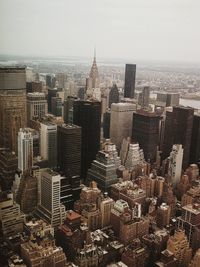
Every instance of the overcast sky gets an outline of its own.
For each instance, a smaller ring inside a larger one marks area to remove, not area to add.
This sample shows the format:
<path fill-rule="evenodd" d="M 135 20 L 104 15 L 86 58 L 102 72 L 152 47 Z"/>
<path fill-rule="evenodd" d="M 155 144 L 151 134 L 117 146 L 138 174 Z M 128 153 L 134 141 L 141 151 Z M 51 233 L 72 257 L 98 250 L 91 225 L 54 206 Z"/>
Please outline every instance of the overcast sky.
<path fill-rule="evenodd" d="M 179 61 L 200 62 L 200 0 L 0 0 L 0 54 L 56 56 L 93 56 L 93 51 L 95 44 L 97 51 L 97 57 L 114 58 L 126 58 L 142 60 Z"/>

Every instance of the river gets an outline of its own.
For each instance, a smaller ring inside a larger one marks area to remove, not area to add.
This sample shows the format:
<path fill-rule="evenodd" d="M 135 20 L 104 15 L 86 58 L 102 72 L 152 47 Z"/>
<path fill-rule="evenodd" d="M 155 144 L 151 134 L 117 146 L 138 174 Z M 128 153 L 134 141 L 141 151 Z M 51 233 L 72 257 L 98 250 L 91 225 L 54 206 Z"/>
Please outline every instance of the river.
<path fill-rule="evenodd" d="M 200 111 L 200 100 L 185 99 L 180 98 L 180 104 L 184 106 L 187 106 L 192 107 L 196 109 L 199 109 Z"/>
<path fill-rule="evenodd" d="M 199 109 L 200 111 L 200 100 L 186 99 L 184 99 L 180 98 L 180 105 L 187 106 L 191 107 L 195 109 Z M 156 99 L 157 95 L 155 92 L 151 92 L 153 93 L 150 93 L 150 97 Z"/>

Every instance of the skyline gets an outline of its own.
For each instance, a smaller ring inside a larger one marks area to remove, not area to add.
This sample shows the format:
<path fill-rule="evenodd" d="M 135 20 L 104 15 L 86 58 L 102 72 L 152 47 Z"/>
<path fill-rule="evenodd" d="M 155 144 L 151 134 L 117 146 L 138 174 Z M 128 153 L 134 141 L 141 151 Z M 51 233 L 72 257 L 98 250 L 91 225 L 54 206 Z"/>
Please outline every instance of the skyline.
<path fill-rule="evenodd" d="M 120 68 L 115 57 L 115 67 L 101 64 L 103 61 L 94 58 L 89 67 L 81 63 L 82 59 L 77 57 L 56 59 L 0 56 L 0 265 L 14 267 L 39 267 L 43 266 L 62 267 L 115 267 L 119 266 L 128 267 L 173 267 L 177 266 L 192 267 L 199 266 L 200 260 L 200 124 L 200 68 L 193 67 L 187 69 L 188 64 L 180 63 L 180 68 L 149 64 L 142 68 L 135 64 L 126 64 Z"/>
<path fill-rule="evenodd" d="M 5 55 L 35 56 L 50 57 L 66 57 L 70 56 L 83 57 L 92 57 L 94 46 L 97 46 L 97 58 L 115 58 L 124 59 L 128 58 L 135 61 L 155 61 L 200 63 L 200 56 L 198 53 L 198 48 L 200 44 L 200 35 L 196 29 L 200 21 L 198 14 L 198 8 L 200 5 L 197 0 L 171 1 L 163 1 L 153 0 L 147 4 L 145 0 L 123 1 L 119 0 L 115 1 L 93 1 L 89 0 L 83 1 L 59 1 L 59 3 L 54 0 L 45 1 L 6 0 L 2 0 L 0 4 L 0 32 L 3 40 L 0 44 L 0 54 Z"/>

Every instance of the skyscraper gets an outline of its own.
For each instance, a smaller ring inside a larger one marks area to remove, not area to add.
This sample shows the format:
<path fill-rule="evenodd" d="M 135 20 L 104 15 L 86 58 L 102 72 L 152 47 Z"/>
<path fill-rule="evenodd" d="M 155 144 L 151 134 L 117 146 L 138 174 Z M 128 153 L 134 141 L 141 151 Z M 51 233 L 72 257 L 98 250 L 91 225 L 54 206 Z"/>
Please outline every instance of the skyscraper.
<path fill-rule="evenodd" d="M 16 202 L 21 205 L 20 206 L 21 210 L 26 214 L 27 214 L 34 211 L 38 203 L 38 178 L 34 172 L 33 170 L 32 174 L 29 170 L 29 172 L 23 172 L 25 173 L 21 175 L 20 179 L 20 183 L 17 190 L 16 191 Z M 39 173 L 38 176 L 40 175 Z"/>
<path fill-rule="evenodd" d="M 173 144 L 172 140 L 173 138 L 173 108 L 172 110 L 171 108 L 166 110 L 166 116 L 163 116 L 162 123 L 162 133 L 161 142 L 162 156 L 162 160 L 165 160 L 170 154 Z"/>
<path fill-rule="evenodd" d="M 52 97 L 51 100 L 51 110 L 52 114 L 58 117 L 61 117 L 62 115 L 62 99 L 59 97 Z"/>
<path fill-rule="evenodd" d="M 173 146 L 171 154 L 170 152 L 169 163 L 168 173 L 170 176 L 173 187 L 176 187 L 177 183 L 181 182 L 180 181 L 182 170 L 183 151 L 182 145 L 178 144 L 174 145 Z"/>
<path fill-rule="evenodd" d="M 162 203 L 160 207 L 158 207 L 157 212 L 156 221 L 157 219 L 157 226 L 162 229 L 163 228 L 167 226 L 168 224 L 169 226 L 170 220 L 171 210 L 170 206 L 165 203 Z"/>
<path fill-rule="evenodd" d="M 0 152 L 0 183 L 2 190 L 10 190 L 13 182 L 15 178 L 15 174 L 17 169 L 18 164 L 18 160 L 16 154 L 7 150 L 3 150 L 1 151 Z"/>
<path fill-rule="evenodd" d="M 179 106 L 180 94 L 178 93 L 169 93 L 167 95 L 166 104 L 167 108 L 169 106 Z"/>
<path fill-rule="evenodd" d="M 60 88 L 64 89 L 66 85 L 67 79 L 67 75 L 64 73 L 57 73 L 55 76 L 56 80 L 58 84 L 57 83 L 58 87 L 59 88 Z"/>
<path fill-rule="evenodd" d="M 51 74 L 47 74 L 46 77 L 46 86 L 48 86 L 50 88 L 54 87 L 53 86 L 53 80 L 52 82 L 53 78 Z"/>
<path fill-rule="evenodd" d="M 64 111 L 63 113 L 64 121 L 66 124 L 71 123 L 69 124 L 73 123 L 73 105 L 74 101 L 78 98 L 75 96 L 68 96 L 64 102 Z"/>
<path fill-rule="evenodd" d="M 52 110 L 52 97 L 56 97 L 57 96 L 57 92 L 58 92 L 57 88 L 51 88 L 49 89 L 48 90 L 48 99 L 47 97 L 48 105 L 48 112 L 50 112 L 51 114 Z"/>
<path fill-rule="evenodd" d="M 5 192 L 0 192 L 0 232 L 2 236 L 2 233 L 4 237 L 8 237 L 17 234 L 22 233 L 23 229 L 23 225 L 25 217 L 24 214 L 21 213 L 20 209 L 20 205 L 15 203 L 13 200 L 13 194 Z"/>
<path fill-rule="evenodd" d="M 71 177 L 76 175 L 80 175 L 81 167 L 81 127 L 80 127 L 76 125 L 69 124 L 71 125 L 63 124 L 63 125 L 57 127 L 57 140 L 58 148 L 57 146 L 58 152 L 58 165 L 60 168 L 60 170 L 64 172 L 67 176 Z"/>
<path fill-rule="evenodd" d="M 111 108 L 111 104 L 114 103 L 119 103 L 119 92 L 116 84 L 113 84 L 112 88 L 110 89 L 109 96 L 109 103 L 108 107 Z"/>
<path fill-rule="evenodd" d="M 125 84 L 124 93 L 124 97 L 129 98 L 134 98 L 135 88 L 136 69 L 136 65 L 134 64 L 126 64 L 125 73 Z"/>
<path fill-rule="evenodd" d="M 121 161 L 119 157 L 118 158 L 118 153 L 115 145 L 111 143 L 107 143 L 107 144 L 104 149 L 98 152 L 95 160 L 92 161 L 91 167 L 88 171 L 87 176 L 87 182 L 88 186 L 93 180 L 97 183 L 99 189 L 105 192 L 109 192 L 110 190 L 111 185 L 118 182 L 118 180 L 116 172 L 117 168 L 121 165 Z"/>
<path fill-rule="evenodd" d="M 35 92 L 42 93 L 43 89 L 43 87 L 42 82 L 35 82 L 31 81 L 33 82 L 26 82 L 26 92 L 29 93 L 33 93 Z"/>
<path fill-rule="evenodd" d="M 103 138 L 108 139 L 110 138 L 110 121 L 111 113 L 109 110 L 107 111 L 103 114 Z"/>
<path fill-rule="evenodd" d="M 184 150 L 183 159 L 183 169 L 186 169 L 188 167 L 189 163 L 190 152 L 191 142 L 192 133 L 194 109 L 189 107 L 184 107 L 180 106 L 182 107 L 173 107 L 173 111 L 171 112 L 167 112 L 166 115 L 165 131 L 164 135 L 163 148 L 163 153 L 162 158 L 164 159 L 168 157 L 171 151 L 173 144 L 182 144 Z"/>
<path fill-rule="evenodd" d="M 99 74 L 97 65 L 96 60 L 96 53 L 94 53 L 94 57 L 92 66 L 89 74 L 89 78 L 86 79 L 86 87 L 87 91 L 89 89 L 99 88 Z"/>
<path fill-rule="evenodd" d="M 18 169 L 22 171 L 23 172 L 26 170 L 30 170 L 33 164 L 33 139 L 31 131 L 30 132 L 28 128 L 20 128 L 20 130 L 18 133 Z"/>
<path fill-rule="evenodd" d="M 12 151 L 17 152 L 17 136 L 19 129 L 26 126 L 26 78 L 25 67 L 4 67 L 6 68 L 1 67 L 0 70 L 0 146 L 3 147 L 8 148 Z"/>
<path fill-rule="evenodd" d="M 122 157 L 120 158 L 125 158 L 124 162 L 124 166 L 128 169 L 130 170 L 134 170 L 138 165 L 142 165 L 144 162 L 144 154 L 142 148 L 141 150 L 138 143 L 134 144 L 129 143 L 126 156 L 126 158 L 122 156 L 122 152 L 121 155 Z"/>
<path fill-rule="evenodd" d="M 199 247 L 200 241 L 200 233 L 199 229 L 200 225 L 200 207 L 199 203 L 195 202 L 195 201 L 193 198 L 194 203 L 185 205 L 182 208 L 181 216 L 177 218 L 177 223 L 178 229 L 184 229 L 190 244 L 192 247 L 195 252 Z M 193 188 L 192 187 L 189 193 L 191 193 L 191 192 Z"/>
<path fill-rule="evenodd" d="M 199 248 L 192 260 L 188 267 L 195 267 L 200 266 L 200 250 Z"/>
<path fill-rule="evenodd" d="M 170 107 L 175 106 L 179 106 L 179 104 L 180 94 L 178 93 L 166 93 L 162 92 L 164 93 L 157 93 L 156 105 L 159 106 L 165 106 L 167 107 L 172 106 Z"/>
<path fill-rule="evenodd" d="M 134 104 L 124 103 L 114 103 L 111 105 L 111 109 L 110 128 L 110 135 L 111 141 L 115 144 L 116 144 L 118 150 L 120 149 L 123 138 L 131 137 L 132 127 L 132 122 L 133 112 L 134 112 L 136 108 Z"/>
<path fill-rule="evenodd" d="M 76 100 L 78 101 L 74 101 L 73 112 L 73 123 L 76 125 L 81 126 L 82 130 L 81 151 L 81 178 L 85 179 L 86 177 L 87 171 L 91 164 L 92 160 L 94 160 L 99 149 L 100 145 L 100 137 L 101 115 L 101 103 L 98 101 L 93 100 L 89 101 L 82 101 Z"/>
<path fill-rule="evenodd" d="M 47 113 L 47 101 L 44 93 L 38 93 L 34 92 L 36 93 L 28 93 L 27 96 L 27 118 L 28 122 L 34 118 L 40 118 L 44 117 Z"/>
<path fill-rule="evenodd" d="M 132 138 L 134 142 L 138 142 L 140 146 L 143 150 L 144 152 L 144 156 L 146 161 L 150 160 L 152 163 L 155 162 L 156 158 L 157 148 L 159 140 L 159 124 L 160 116 L 154 113 L 142 111 L 141 109 L 133 114 L 133 123 L 132 134 Z"/>
<path fill-rule="evenodd" d="M 141 96 L 141 100 L 140 98 L 139 104 L 143 107 L 141 108 L 145 108 L 147 109 L 149 105 L 150 89 L 150 87 L 149 86 L 145 86 L 142 91 Z"/>
<path fill-rule="evenodd" d="M 41 122 L 40 137 L 40 152 L 41 156 L 44 160 L 48 160 L 49 166 L 49 167 L 53 168 L 57 166 L 57 125 L 54 124 L 49 122 L 43 122 L 42 124 Z"/>
<path fill-rule="evenodd" d="M 104 197 L 100 203 L 99 208 L 100 208 L 101 216 L 101 227 L 103 228 L 110 225 L 110 218 L 111 210 L 113 207 L 115 202 L 114 202 L 112 198 L 108 197 L 106 193 L 104 196 Z"/>
<path fill-rule="evenodd" d="M 177 230 L 174 235 L 169 237 L 167 244 L 167 249 L 174 254 L 175 257 L 177 258 L 178 262 L 177 266 L 186 267 L 187 267 L 191 260 L 192 256 L 192 250 L 189 245 L 189 243 L 184 231 L 182 230 Z"/>
<path fill-rule="evenodd" d="M 92 82 L 92 88 L 98 88 L 99 86 L 99 74 L 97 65 L 96 60 L 96 52 L 95 52 L 92 66 L 90 72 L 89 76 Z"/>
<path fill-rule="evenodd" d="M 200 115 L 198 114 L 197 116 L 197 113 L 194 117 L 192 132 L 191 144 L 190 151 L 190 163 L 195 163 L 200 162 Z"/>
<path fill-rule="evenodd" d="M 61 204 L 60 197 L 61 181 L 62 177 L 59 174 L 49 169 L 42 173 L 41 180 L 41 199 L 40 203 L 38 207 L 38 214 L 43 218 L 49 222 L 53 227 L 57 227 L 61 224 L 62 224 L 65 218 L 65 207 Z"/>
<path fill-rule="evenodd" d="M 77 96 L 79 99 L 84 100 L 85 94 L 85 87 L 79 87 L 78 89 Z"/>

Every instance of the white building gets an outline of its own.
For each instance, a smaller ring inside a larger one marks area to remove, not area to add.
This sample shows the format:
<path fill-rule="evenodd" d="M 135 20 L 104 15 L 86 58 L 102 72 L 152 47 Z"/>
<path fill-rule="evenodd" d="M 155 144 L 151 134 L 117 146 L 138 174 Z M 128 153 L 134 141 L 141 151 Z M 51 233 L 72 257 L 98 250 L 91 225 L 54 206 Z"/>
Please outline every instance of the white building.
<path fill-rule="evenodd" d="M 181 180 L 180 179 L 182 172 L 182 167 L 183 153 L 183 149 L 181 144 L 177 144 L 173 145 L 172 151 L 171 151 L 169 159 L 169 165 L 168 174 L 170 175 L 172 184 L 173 184 L 173 187 L 176 187 L 177 183 Z"/>
<path fill-rule="evenodd" d="M 43 160 L 48 160 L 49 164 L 52 168 L 57 166 L 57 125 L 49 122 L 43 122 L 45 123 L 41 123 L 40 134 L 40 154 Z"/>
<path fill-rule="evenodd" d="M 99 207 L 101 214 L 101 227 L 103 228 L 110 225 L 110 217 L 111 209 L 113 208 L 114 204 L 115 203 L 113 199 L 107 196 L 106 198 L 101 201 Z"/>
<path fill-rule="evenodd" d="M 33 163 L 33 139 L 32 134 L 29 128 L 20 128 L 20 130 L 18 133 L 18 169 L 22 171 L 23 173 L 25 170 L 29 170 L 32 167 Z"/>
<path fill-rule="evenodd" d="M 133 113 L 136 109 L 136 105 L 128 103 L 114 103 L 111 105 L 111 109 L 110 128 L 110 136 L 111 140 L 116 146 L 118 150 L 120 149 L 122 141 L 124 138 L 131 137 L 132 133 L 132 125 Z"/>
<path fill-rule="evenodd" d="M 111 156 L 112 156 L 113 159 L 115 164 L 116 169 L 118 169 L 121 165 L 121 161 L 119 156 L 118 155 L 117 148 L 116 150 L 116 145 L 111 142 L 110 139 L 107 139 L 105 143 L 102 144 L 102 150 L 109 154 Z"/>
<path fill-rule="evenodd" d="M 41 196 L 40 203 L 38 206 L 38 212 L 40 216 L 46 220 L 54 227 L 56 227 L 63 223 L 66 214 L 65 210 L 65 206 L 61 204 L 60 199 L 61 181 L 62 177 L 57 173 L 49 169 L 48 169 L 42 173 L 41 176 L 40 188 L 41 192 Z"/>
<path fill-rule="evenodd" d="M 142 148 L 141 150 L 138 143 L 134 143 L 136 144 L 129 144 L 129 147 L 126 160 L 125 163 L 125 167 L 128 169 L 132 170 L 137 166 L 140 164 L 144 163 L 144 154 Z"/>
<path fill-rule="evenodd" d="M 33 82 L 37 79 L 35 79 L 35 74 L 33 70 L 33 68 L 27 67 L 26 70 L 26 82 Z"/>

